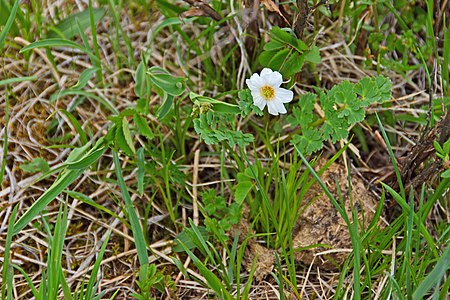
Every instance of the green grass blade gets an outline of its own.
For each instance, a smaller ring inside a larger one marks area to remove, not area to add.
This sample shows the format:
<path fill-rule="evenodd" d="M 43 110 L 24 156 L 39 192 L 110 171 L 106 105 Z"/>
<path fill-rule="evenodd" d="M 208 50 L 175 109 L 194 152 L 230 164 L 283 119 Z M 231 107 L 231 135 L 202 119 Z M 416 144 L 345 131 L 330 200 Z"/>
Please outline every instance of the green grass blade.
<path fill-rule="evenodd" d="M 6 23 L 11 14 L 11 0 L 0 0 L 0 27 L 6 28 L 5 27 Z M 9 34 L 16 36 L 20 34 L 19 28 L 18 28 L 17 24 L 19 21 L 20 23 L 23 18 L 23 16 L 21 16 L 21 11 L 17 10 L 16 18 L 18 19 L 18 22 L 13 22 L 9 30 Z"/>
<path fill-rule="evenodd" d="M 97 59 L 93 62 L 94 66 L 98 68 L 97 73 L 97 81 L 103 85 L 103 80 L 102 67 L 100 54 L 98 42 L 97 35 L 96 25 L 98 22 L 96 18 L 96 11 L 99 9 L 94 9 L 92 6 L 92 0 L 89 0 L 89 18 L 90 24 L 93 43 L 93 46 L 94 54 Z"/>
<path fill-rule="evenodd" d="M 74 48 L 82 51 L 88 54 L 88 50 L 81 46 L 79 44 L 69 40 L 60 38 L 49 38 L 51 39 L 47 39 L 34 42 L 24 47 L 20 50 L 20 54 L 21 53 L 31 50 L 35 48 L 52 47 L 65 47 Z"/>
<path fill-rule="evenodd" d="M 48 265 L 48 299 L 57 299 L 58 292 L 60 280 L 62 275 L 62 269 L 61 264 L 63 249 L 67 226 L 67 220 L 68 216 L 67 209 L 67 201 L 65 204 L 60 207 L 57 218 L 55 226 L 54 234 L 50 244 Z"/>
<path fill-rule="evenodd" d="M 427 242 L 428 242 L 431 249 L 435 257 L 439 257 L 439 255 L 436 249 L 436 246 L 433 238 L 423 223 L 424 222 L 419 222 L 417 221 L 418 217 L 415 213 L 414 218 L 415 222 L 417 222 L 421 233 Z M 391 195 L 397 202 L 401 207 L 403 212 L 406 213 L 410 213 L 410 206 L 409 206 L 404 198 L 389 186 L 383 183 L 381 183 L 382 185 Z"/>
<path fill-rule="evenodd" d="M 57 179 L 45 193 L 34 202 L 32 206 L 28 209 L 14 225 L 14 234 L 18 233 L 30 223 L 33 219 L 35 217 L 54 199 L 68 186 L 73 182 L 81 175 L 84 170 L 65 170 L 61 173 L 61 177 Z"/>
<path fill-rule="evenodd" d="M 27 81 L 32 81 L 37 80 L 37 76 L 29 76 L 27 77 L 22 77 L 10 78 L 2 80 L 0 80 L 0 86 L 6 85 L 8 84 L 20 82 Z"/>
<path fill-rule="evenodd" d="M 77 83 L 75 85 L 70 88 L 72 89 L 82 89 L 86 86 L 93 74 L 94 74 L 100 69 L 97 67 L 91 67 L 93 68 L 89 68 L 82 71 L 84 72 L 81 73 Z"/>
<path fill-rule="evenodd" d="M 68 95 L 78 95 L 82 96 L 96 100 L 100 103 L 111 112 L 111 113 L 115 115 L 119 114 L 114 105 L 109 102 L 109 101 L 90 92 L 84 91 L 85 90 L 66 89 L 68 90 L 63 90 L 58 93 L 54 94 L 50 97 L 50 101 L 55 101 L 58 97 L 62 97 Z"/>
<path fill-rule="evenodd" d="M 302 160 L 305 165 L 310 172 L 316 180 L 317 182 L 328 197 L 339 213 L 343 218 L 349 228 L 352 226 L 349 219 L 347 214 L 343 207 L 340 205 L 331 193 L 319 176 L 312 167 L 303 155 L 296 145 L 294 145 L 294 147 L 298 153 Z"/>
<path fill-rule="evenodd" d="M 281 265 L 280 259 L 278 253 L 275 252 L 276 265 L 277 269 L 277 275 L 278 276 L 274 275 L 274 278 L 278 285 L 278 289 L 280 294 L 279 298 L 280 300 L 284 300 L 285 298 L 284 288 L 283 269 Z"/>
<path fill-rule="evenodd" d="M 43 195 L 41 195 L 25 213 L 21 217 L 14 225 L 14 234 L 16 234 L 22 230 L 26 226 L 54 199 L 68 186 L 80 176 L 89 165 L 85 162 L 89 161 L 90 163 L 94 162 L 91 155 L 95 154 L 95 158 L 99 158 L 98 151 L 105 151 L 106 147 L 103 144 L 103 139 L 99 139 L 94 147 L 90 150 L 86 152 L 89 144 L 73 150 L 67 159 L 65 164 L 72 164 L 72 167 L 82 165 L 84 168 L 72 169 L 67 168 L 62 170 L 58 178 Z"/>
<path fill-rule="evenodd" d="M 207 282 L 209 287 L 222 299 L 228 300 L 235 299 L 231 295 L 227 290 L 218 277 L 203 264 L 194 253 L 189 250 L 182 242 L 181 244 L 184 249 L 201 273 L 205 278 Z"/>
<path fill-rule="evenodd" d="M 17 214 L 18 206 L 16 205 L 12 211 L 10 217 L 8 224 L 8 228 L 5 242 L 3 258 L 3 263 L 1 293 L 0 295 L 2 299 L 12 299 L 12 282 L 14 274 L 11 267 L 10 262 L 11 255 L 10 250 L 12 241 L 13 233 L 13 225 Z M 6 289 L 7 286 L 7 291 Z"/>
<path fill-rule="evenodd" d="M 66 165 L 69 170 L 83 170 L 90 166 L 91 165 L 101 157 L 106 150 L 108 146 L 104 145 L 102 147 L 98 148 L 94 148 L 85 155 L 84 157 L 77 161 L 68 163 Z"/>
<path fill-rule="evenodd" d="M 450 80 L 449 76 L 450 70 L 449 71 L 450 65 L 450 26 L 446 28 L 444 28 L 444 36 L 443 43 L 444 41 L 443 49 L 442 54 L 443 52 L 443 58 L 441 70 L 444 83 L 443 85 L 444 89 L 443 90 L 444 96 L 450 96 Z"/>
<path fill-rule="evenodd" d="M 5 125 L 4 130 L 3 152 L 1 159 L 0 176 L 0 182 L 3 182 L 3 178 L 5 173 L 8 154 L 8 138 L 9 132 L 8 127 L 10 126 L 6 126 Z M 5 124 L 9 124 L 10 115 L 9 114 L 9 105 L 10 107 L 9 100 L 9 94 L 7 90 L 6 89 L 5 96 L 5 114 L 4 118 L 5 120 Z"/>
<path fill-rule="evenodd" d="M 114 24 L 116 28 L 116 39 L 117 41 L 121 40 L 120 37 L 121 36 L 127 50 L 128 66 L 132 68 L 133 69 L 135 68 L 136 64 L 134 57 L 134 51 L 133 51 L 130 38 L 126 35 L 124 31 L 121 23 L 120 20 L 119 10 L 116 8 L 122 6 L 122 2 L 118 0 L 119 4 L 118 6 L 115 2 L 115 0 L 108 0 L 109 5 L 110 7 L 110 11 L 112 14 L 114 20 Z"/>
<path fill-rule="evenodd" d="M 427 43 L 431 44 L 432 45 L 433 53 L 435 54 L 435 58 L 437 58 L 437 47 L 436 38 L 433 26 L 436 21 L 434 15 L 434 1 L 432 0 L 426 0 L 427 12 L 427 16 L 425 26 L 426 24 L 426 31 Z"/>
<path fill-rule="evenodd" d="M 113 158 L 118 184 L 120 188 L 123 198 L 125 202 L 125 207 L 130 221 L 131 227 L 135 241 L 139 262 L 141 266 L 146 265 L 149 263 L 147 248 L 143 231 L 132 201 L 130 196 L 126 185 L 122 175 L 122 171 L 118 154 L 116 151 L 113 151 Z M 144 278 L 141 278 L 141 281 L 144 281 Z"/>
<path fill-rule="evenodd" d="M 85 299 L 92 299 L 95 291 L 94 286 L 96 279 L 97 281 L 97 276 L 103 256 L 107 247 L 109 239 L 111 233 L 111 229 L 107 234 L 101 248 L 99 252 L 92 271 L 90 275 L 90 278 L 87 286 Z"/>
<path fill-rule="evenodd" d="M 399 168 L 398 167 L 390 142 L 383 125 L 377 113 L 376 116 L 382 135 L 387 147 L 388 152 L 392 162 L 396 176 L 400 191 L 402 199 L 406 199 L 406 195 L 403 184 Z"/>
<path fill-rule="evenodd" d="M 66 110 L 62 109 L 60 109 L 59 112 L 62 112 L 69 120 L 72 125 L 80 136 L 80 138 L 82 145 L 84 145 L 88 143 L 88 139 L 86 133 L 85 133 L 77 119 L 73 116 L 73 114 Z"/>
<path fill-rule="evenodd" d="M 16 265 L 11 265 L 20 272 L 29 286 L 34 298 L 37 299 L 41 299 L 43 298 L 39 297 L 39 292 L 36 288 L 33 282 L 29 276 L 27 271 L 26 271 L 22 268 L 21 267 Z M 44 274 L 41 276 L 44 277 Z M 44 271 L 45 273 L 45 270 Z"/>
<path fill-rule="evenodd" d="M 360 263 L 362 247 L 358 229 L 358 222 L 354 215 L 354 221 L 352 225 L 346 211 L 343 202 L 342 204 L 338 203 L 325 184 L 320 178 L 319 176 L 308 162 L 296 145 L 293 145 L 305 165 L 330 200 L 330 201 L 339 213 L 346 223 L 350 236 L 353 249 L 354 256 L 353 260 L 354 264 L 354 280 L 353 285 L 354 287 L 355 299 L 359 299 L 361 293 L 360 278 Z M 340 194 L 340 190 L 338 188 L 338 194 Z M 339 187 L 338 182 L 335 186 Z M 342 195 L 340 195 L 340 199 L 342 200 Z"/>
<path fill-rule="evenodd" d="M 196 246 L 198 246 L 200 251 L 201 251 L 205 254 L 206 258 L 207 256 L 212 263 L 215 263 L 215 257 L 207 245 L 207 242 L 198 227 L 194 223 L 192 219 L 189 219 L 189 223 L 191 227 L 190 235 L 191 237 L 195 242 Z"/>
<path fill-rule="evenodd" d="M 163 28 L 175 25 L 179 25 L 183 23 L 183 21 L 181 21 L 179 17 L 172 17 L 166 19 L 153 29 L 152 30 L 152 36 L 151 36 L 149 44 L 152 44 L 153 42 L 153 41 L 157 35 Z M 150 50 L 152 48 L 149 48 L 149 52 Z"/>
<path fill-rule="evenodd" d="M 75 191 L 70 190 L 66 191 L 65 191 L 69 196 L 80 201 L 84 202 L 84 203 L 89 205 L 100 211 L 102 211 L 113 217 L 113 218 L 121 220 L 123 222 L 125 222 L 125 220 L 115 213 L 106 207 L 96 202 L 89 197 L 81 193 Z"/>
<path fill-rule="evenodd" d="M 257 175 L 253 169 L 254 168 L 249 168 L 253 177 L 253 178 L 256 182 L 261 194 L 266 210 L 267 210 L 274 225 L 274 227 L 278 229 L 279 227 L 278 221 L 274 213 L 269 200 L 268 197 L 264 191 L 264 189 Z M 247 155 L 244 151 L 243 153 L 244 157 L 248 165 L 251 166 L 250 160 L 249 160 Z"/>
<path fill-rule="evenodd" d="M 234 280 L 235 275 L 234 273 L 234 269 L 236 265 L 236 263 L 237 249 L 239 240 L 239 236 L 237 233 L 233 241 L 232 248 L 230 253 L 230 257 L 227 272 L 228 282 L 232 283 Z"/>
<path fill-rule="evenodd" d="M 439 287 L 438 283 L 448 275 L 448 271 L 450 266 L 450 246 L 447 245 L 447 247 L 433 269 L 420 284 L 414 293 L 412 298 L 415 300 L 423 299 L 426 294 L 435 286 L 438 291 Z"/>
<path fill-rule="evenodd" d="M 252 266 L 248 276 L 247 283 L 245 284 L 244 289 L 242 293 L 242 299 L 244 300 L 251 299 L 249 296 L 252 285 L 254 275 L 257 267 L 256 258 L 255 258 L 252 263 Z"/>
<path fill-rule="evenodd" d="M 138 168 L 137 173 L 137 175 L 138 193 L 142 196 L 144 192 L 144 187 L 145 167 L 145 162 L 144 164 L 145 159 L 144 148 L 140 147 L 137 151 L 137 158 L 136 163 Z"/>
<path fill-rule="evenodd" d="M 69 286 L 67 282 L 65 276 L 64 278 L 64 273 L 61 266 L 60 267 L 60 272 L 59 270 L 60 278 L 60 283 L 63 291 L 64 299 L 67 300 L 73 300 L 74 297 L 72 297 L 72 294 Z"/>
<path fill-rule="evenodd" d="M 47 286 L 48 277 L 47 273 L 47 269 L 44 269 L 42 273 L 41 279 L 40 281 L 38 295 L 37 299 L 40 300 L 45 300 L 49 299 L 48 291 Z"/>
<path fill-rule="evenodd" d="M 67 39 L 71 39 L 78 35 L 77 22 L 79 23 L 82 30 L 83 31 L 92 26 L 90 19 L 91 10 L 87 9 L 80 12 L 71 15 L 66 18 L 59 23 L 53 28 L 49 29 L 51 30 L 48 35 L 48 38 L 57 38 L 62 36 Z M 106 10 L 102 8 L 93 8 L 92 11 L 94 22 L 94 29 L 96 24 L 105 16 Z"/>
<path fill-rule="evenodd" d="M 19 5 L 19 0 L 15 0 L 14 4 L 12 8 L 7 21 L 3 29 L 0 34 L 0 51 L 2 51 L 7 36 L 15 19 L 16 15 Z"/>

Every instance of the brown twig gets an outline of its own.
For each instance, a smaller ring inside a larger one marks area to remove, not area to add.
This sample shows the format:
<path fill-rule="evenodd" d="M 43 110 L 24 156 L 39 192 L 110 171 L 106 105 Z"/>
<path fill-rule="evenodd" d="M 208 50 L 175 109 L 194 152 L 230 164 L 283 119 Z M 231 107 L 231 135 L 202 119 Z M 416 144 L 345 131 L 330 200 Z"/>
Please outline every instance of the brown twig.
<path fill-rule="evenodd" d="M 297 14 L 294 20 L 294 27 L 293 29 L 298 38 L 301 39 L 303 38 L 303 33 L 306 26 L 306 22 L 308 17 L 310 13 L 310 9 L 307 0 L 297 0 L 298 13 Z"/>
<path fill-rule="evenodd" d="M 200 0 L 182 0 L 195 8 L 199 9 L 206 13 L 209 16 L 216 21 L 220 21 L 222 18 L 218 12 L 216 11 L 209 5 Z"/>

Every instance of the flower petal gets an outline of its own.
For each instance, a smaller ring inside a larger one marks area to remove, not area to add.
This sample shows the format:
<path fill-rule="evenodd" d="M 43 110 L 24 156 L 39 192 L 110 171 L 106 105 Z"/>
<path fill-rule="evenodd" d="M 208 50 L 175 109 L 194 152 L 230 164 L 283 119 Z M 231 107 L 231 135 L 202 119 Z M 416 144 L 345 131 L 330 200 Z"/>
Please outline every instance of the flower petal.
<path fill-rule="evenodd" d="M 252 95 L 254 101 L 254 105 L 258 106 L 261 110 L 263 110 L 267 103 L 268 102 L 264 100 L 260 95 L 256 95 L 254 96 Z"/>
<path fill-rule="evenodd" d="M 267 102 L 268 110 L 270 114 L 275 115 L 279 115 L 278 110 L 276 106 L 275 101 L 269 101 L 271 102 Z"/>
<path fill-rule="evenodd" d="M 261 72 L 261 74 L 260 72 L 261 77 L 269 76 L 273 73 L 275 73 L 269 68 L 264 68 Z"/>
<path fill-rule="evenodd" d="M 262 80 L 264 80 L 266 81 L 268 85 L 272 86 L 274 88 L 279 88 L 282 83 L 282 76 L 279 72 L 275 71 L 276 72 L 272 72 L 272 74 L 264 76 L 261 76 Z"/>
<path fill-rule="evenodd" d="M 293 92 L 290 90 L 289 90 L 282 88 L 278 88 L 275 92 L 276 98 L 283 103 L 287 103 L 292 101 L 293 99 Z"/>
<path fill-rule="evenodd" d="M 276 101 L 271 101 L 273 102 L 273 106 L 276 107 L 277 111 L 281 114 L 283 114 L 287 113 L 287 111 L 283 103 L 279 101 L 275 100 Z"/>
<path fill-rule="evenodd" d="M 246 80 L 246 83 L 250 90 L 255 90 L 255 91 L 260 89 L 264 84 L 263 80 L 261 78 L 258 74 L 255 73 L 250 77 L 251 78 Z"/>
<path fill-rule="evenodd" d="M 246 83 L 247 87 L 251 90 L 256 90 L 256 87 L 253 81 L 249 79 L 246 79 Z"/>

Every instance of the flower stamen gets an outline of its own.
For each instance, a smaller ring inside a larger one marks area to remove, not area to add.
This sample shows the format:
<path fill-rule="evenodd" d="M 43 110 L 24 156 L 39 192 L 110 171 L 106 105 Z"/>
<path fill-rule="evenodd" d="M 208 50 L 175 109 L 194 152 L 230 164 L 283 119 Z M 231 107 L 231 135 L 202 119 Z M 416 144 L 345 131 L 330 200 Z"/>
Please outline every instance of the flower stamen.
<path fill-rule="evenodd" d="M 275 95 L 275 91 L 273 87 L 268 85 L 265 85 L 260 88 L 260 90 L 261 96 L 267 101 L 271 101 L 273 100 Z"/>

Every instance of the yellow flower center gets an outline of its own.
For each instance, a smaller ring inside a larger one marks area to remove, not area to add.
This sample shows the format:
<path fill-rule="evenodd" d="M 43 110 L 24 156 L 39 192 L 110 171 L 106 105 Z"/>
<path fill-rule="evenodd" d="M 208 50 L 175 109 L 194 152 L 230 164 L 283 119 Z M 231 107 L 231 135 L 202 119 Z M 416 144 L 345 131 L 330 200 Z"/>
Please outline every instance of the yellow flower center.
<path fill-rule="evenodd" d="M 265 85 L 260 88 L 260 92 L 262 96 L 266 101 L 270 101 L 274 99 L 275 95 L 275 91 L 273 87 L 266 85 Z"/>

